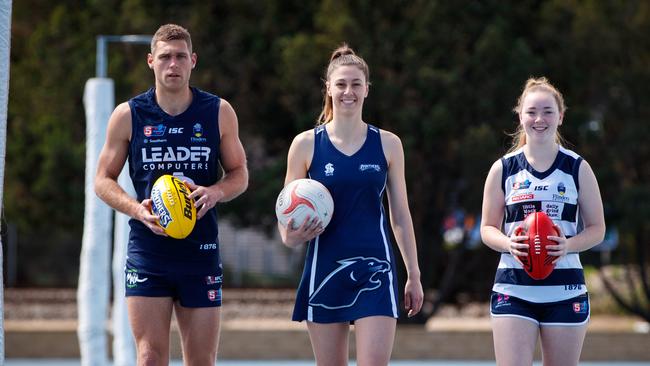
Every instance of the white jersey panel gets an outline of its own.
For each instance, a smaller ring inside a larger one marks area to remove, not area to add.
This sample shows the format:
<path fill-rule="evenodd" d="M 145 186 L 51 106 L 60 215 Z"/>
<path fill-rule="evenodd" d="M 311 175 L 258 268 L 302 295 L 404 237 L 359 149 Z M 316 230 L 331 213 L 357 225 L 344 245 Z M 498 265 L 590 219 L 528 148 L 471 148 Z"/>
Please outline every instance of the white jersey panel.
<path fill-rule="evenodd" d="M 566 237 L 575 236 L 581 229 L 578 205 L 579 184 L 578 173 L 582 158 L 573 151 L 560 147 L 555 160 L 550 168 L 544 172 L 538 172 L 528 162 L 522 148 L 501 158 L 503 166 L 502 186 L 505 198 L 505 207 L 503 231 L 509 237 L 529 213 L 539 211 L 545 212 L 561 229 Z M 580 295 L 587 292 L 582 267 L 578 253 L 570 253 L 559 260 L 554 270 L 549 277 L 543 280 L 534 280 L 527 275 L 518 261 L 509 253 L 502 253 L 495 278 L 494 291 L 538 303 L 560 301 Z"/>

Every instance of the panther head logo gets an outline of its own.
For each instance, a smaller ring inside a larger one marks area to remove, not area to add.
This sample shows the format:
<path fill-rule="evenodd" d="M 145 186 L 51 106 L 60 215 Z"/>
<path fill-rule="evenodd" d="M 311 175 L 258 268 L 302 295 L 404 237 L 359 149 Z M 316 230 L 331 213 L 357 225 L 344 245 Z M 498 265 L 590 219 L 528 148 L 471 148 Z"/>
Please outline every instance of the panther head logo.
<path fill-rule="evenodd" d="M 322 307 L 328 309 L 335 309 L 353 306 L 359 297 L 363 292 L 375 290 L 382 286 L 382 278 L 386 277 L 391 268 L 390 262 L 372 257 L 362 257 L 360 256 L 336 261 L 341 265 L 324 278 L 318 287 L 311 295 L 309 299 L 309 305 Z"/>

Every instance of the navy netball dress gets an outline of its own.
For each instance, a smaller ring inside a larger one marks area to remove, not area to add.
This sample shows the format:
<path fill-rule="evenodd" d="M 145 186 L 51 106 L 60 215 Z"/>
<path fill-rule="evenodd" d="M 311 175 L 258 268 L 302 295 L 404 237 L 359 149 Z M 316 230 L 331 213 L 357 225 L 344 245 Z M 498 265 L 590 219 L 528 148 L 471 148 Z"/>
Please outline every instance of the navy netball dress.
<path fill-rule="evenodd" d="M 139 201 L 149 198 L 152 187 L 157 178 L 164 174 L 182 176 L 201 186 L 209 186 L 215 183 L 219 178 L 220 138 L 218 123 L 220 98 L 192 87 L 193 99 L 186 111 L 176 116 L 170 116 L 161 109 L 156 102 L 154 88 L 128 101 L 132 117 L 132 135 L 129 148 L 129 158 L 130 175 Z M 180 240 L 156 235 L 140 221 L 132 219 L 128 222 L 131 229 L 128 249 L 127 268 L 151 272 L 159 272 L 163 269 L 168 272 L 175 272 L 189 274 L 213 273 L 220 265 L 217 219 L 217 210 L 213 208 L 197 222 L 189 237 Z"/>
<path fill-rule="evenodd" d="M 398 318 L 397 288 L 394 259 L 382 200 L 387 180 L 387 163 L 382 147 L 379 128 L 368 125 L 366 141 L 358 151 L 350 156 L 343 154 L 331 143 L 324 125 L 315 128 L 315 142 L 313 158 L 308 172 L 309 178 L 319 181 L 329 189 L 334 201 L 334 213 L 331 221 L 322 234 L 309 242 L 302 278 L 298 291 L 292 320 L 299 321 L 306 320 L 319 323 L 350 322 L 364 317 L 381 315 Z"/>

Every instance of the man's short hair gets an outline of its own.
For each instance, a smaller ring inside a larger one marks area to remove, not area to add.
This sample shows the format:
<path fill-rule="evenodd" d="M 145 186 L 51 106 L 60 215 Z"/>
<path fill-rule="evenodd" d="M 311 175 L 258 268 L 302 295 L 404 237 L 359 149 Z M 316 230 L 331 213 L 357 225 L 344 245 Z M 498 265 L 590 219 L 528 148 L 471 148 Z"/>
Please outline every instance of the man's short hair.
<path fill-rule="evenodd" d="M 166 24 L 161 26 L 160 26 L 154 35 L 151 41 L 151 53 L 153 54 L 155 50 L 156 45 L 158 41 L 162 41 L 166 42 L 174 40 L 183 40 L 187 43 L 189 51 L 192 53 L 192 43 L 190 34 L 188 30 L 181 26 L 174 24 Z"/>

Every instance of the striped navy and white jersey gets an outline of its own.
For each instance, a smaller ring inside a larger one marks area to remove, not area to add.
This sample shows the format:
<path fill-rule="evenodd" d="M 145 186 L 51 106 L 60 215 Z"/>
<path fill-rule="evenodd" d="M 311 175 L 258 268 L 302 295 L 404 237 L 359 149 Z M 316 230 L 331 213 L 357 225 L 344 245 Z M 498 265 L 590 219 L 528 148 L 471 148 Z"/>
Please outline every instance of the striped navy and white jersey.
<path fill-rule="evenodd" d="M 293 320 L 298 321 L 306 320 L 319 323 L 350 322 L 364 317 L 380 315 L 398 318 L 398 305 L 395 266 L 385 212 L 382 203 L 387 181 L 388 166 L 382 147 L 379 129 L 368 124 L 366 140 L 360 149 L 352 155 L 347 155 L 338 150 L 329 139 L 325 126 L 316 127 L 314 151 L 308 175 L 326 186 L 331 193 L 334 203 L 334 209 L 331 221 L 322 234 L 309 242 L 303 274 L 296 298 Z"/>
<path fill-rule="evenodd" d="M 507 236 L 511 235 L 529 213 L 542 210 L 560 227 L 567 238 L 574 236 L 582 230 L 578 203 L 579 187 L 579 168 L 583 159 L 574 152 L 560 146 L 557 156 L 551 167 L 543 172 L 536 171 L 528 162 L 522 148 L 506 155 L 501 160 L 503 168 L 502 187 L 505 197 L 505 207 L 503 231 Z M 559 301 L 571 298 L 587 292 L 583 270 L 578 253 L 569 253 L 558 261 L 552 274 L 544 280 L 534 280 L 527 275 L 518 261 L 509 253 L 502 253 L 496 274 L 493 291 L 517 297 L 528 301 L 540 303 Z"/>

